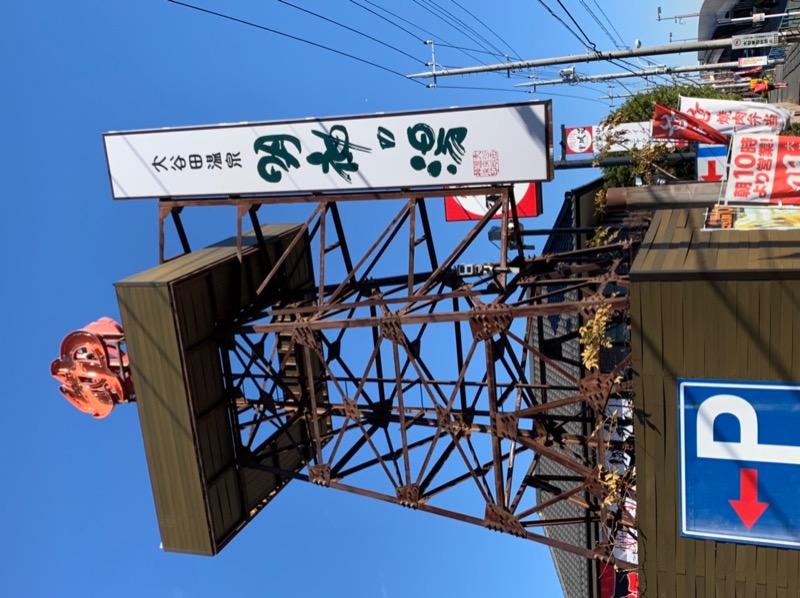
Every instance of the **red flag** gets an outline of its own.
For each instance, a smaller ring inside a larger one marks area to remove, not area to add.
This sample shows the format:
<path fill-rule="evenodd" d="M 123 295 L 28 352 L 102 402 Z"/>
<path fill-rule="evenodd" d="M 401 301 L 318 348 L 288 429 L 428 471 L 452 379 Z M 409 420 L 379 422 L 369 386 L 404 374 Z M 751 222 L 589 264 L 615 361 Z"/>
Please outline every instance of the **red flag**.
<path fill-rule="evenodd" d="M 723 144 L 727 145 L 729 141 L 727 137 L 707 124 L 689 115 L 660 104 L 656 103 L 652 126 L 652 137 L 677 140 L 695 141 L 708 144 Z"/>

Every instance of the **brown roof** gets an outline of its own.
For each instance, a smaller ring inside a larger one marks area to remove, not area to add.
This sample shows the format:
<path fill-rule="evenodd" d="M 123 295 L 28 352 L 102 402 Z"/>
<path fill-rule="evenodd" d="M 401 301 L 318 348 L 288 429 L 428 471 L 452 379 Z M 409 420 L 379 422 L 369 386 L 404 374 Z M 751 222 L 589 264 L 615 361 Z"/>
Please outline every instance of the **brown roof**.
<path fill-rule="evenodd" d="M 703 230 L 704 209 L 674 209 L 656 211 L 653 221 L 634 262 L 631 272 L 631 280 L 685 280 L 714 279 L 721 280 L 800 279 L 800 230 Z"/>

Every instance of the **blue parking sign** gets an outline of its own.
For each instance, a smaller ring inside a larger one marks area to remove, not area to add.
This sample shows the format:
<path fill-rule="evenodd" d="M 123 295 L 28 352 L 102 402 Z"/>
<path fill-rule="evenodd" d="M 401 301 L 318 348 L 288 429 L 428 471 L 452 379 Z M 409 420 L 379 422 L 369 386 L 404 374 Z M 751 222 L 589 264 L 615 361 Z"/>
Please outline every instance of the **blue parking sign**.
<path fill-rule="evenodd" d="M 800 546 L 800 385 L 753 382 L 736 382 L 682 379 L 678 381 L 680 486 L 680 531 L 683 536 L 790 548 Z"/>

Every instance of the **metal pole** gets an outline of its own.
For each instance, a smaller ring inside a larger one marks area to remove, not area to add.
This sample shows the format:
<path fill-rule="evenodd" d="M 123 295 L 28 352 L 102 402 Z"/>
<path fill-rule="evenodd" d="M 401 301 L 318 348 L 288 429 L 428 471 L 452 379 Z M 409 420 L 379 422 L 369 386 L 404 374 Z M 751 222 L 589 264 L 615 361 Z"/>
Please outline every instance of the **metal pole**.
<path fill-rule="evenodd" d="M 554 161 L 554 170 L 563 170 L 589 168 L 620 166 L 626 166 L 633 165 L 634 161 L 632 157 L 628 155 L 624 156 L 609 157 L 598 161 L 594 159 L 578 159 Z M 695 159 L 696 155 L 692 150 L 679 153 L 671 154 L 666 154 L 656 159 L 656 162 L 676 162 Z"/>
<path fill-rule="evenodd" d="M 636 71 L 625 72 L 587 76 L 577 76 L 567 79 L 549 80 L 523 83 L 515 85 L 515 87 L 535 87 L 539 86 L 601 81 L 632 77 L 644 77 L 654 75 L 664 75 L 702 71 L 721 70 L 739 67 L 737 61 L 703 65 L 693 65 L 677 67 L 661 67 Z M 783 59 L 779 61 L 770 61 L 767 66 L 773 66 L 783 62 Z"/>
<path fill-rule="evenodd" d="M 727 24 L 747 22 L 760 23 L 767 19 L 778 18 L 780 17 L 800 15 L 800 11 L 794 11 L 788 12 L 774 14 L 756 13 L 749 17 L 744 17 L 728 19 L 720 19 L 717 24 L 723 25 Z"/>
<path fill-rule="evenodd" d="M 582 54 L 515 62 L 442 70 L 436 72 L 436 78 L 440 77 L 500 71 L 508 71 L 554 65 L 613 60 L 619 59 L 691 52 L 709 49 L 732 47 L 731 37 L 722 39 L 713 40 L 628 49 L 605 52 L 598 52 L 591 54 Z M 430 78 L 434 76 L 432 71 L 407 75 L 407 78 L 416 79 Z M 784 35 L 782 41 L 787 42 L 794 41 L 800 37 L 797 33 Z"/>

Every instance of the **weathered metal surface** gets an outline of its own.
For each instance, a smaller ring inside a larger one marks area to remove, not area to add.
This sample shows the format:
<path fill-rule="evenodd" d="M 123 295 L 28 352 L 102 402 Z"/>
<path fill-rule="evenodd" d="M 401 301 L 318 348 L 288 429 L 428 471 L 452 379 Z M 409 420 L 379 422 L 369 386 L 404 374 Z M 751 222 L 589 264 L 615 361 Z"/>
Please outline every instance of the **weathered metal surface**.
<path fill-rule="evenodd" d="M 292 479 L 298 479 L 491 528 L 624 568 L 633 566 L 614 553 L 617 533 L 635 534 L 635 519 L 627 503 L 635 494 L 632 467 L 616 479 L 609 475 L 607 455 L 633 451 L 615 436 L 616 421 L 608 415 L 608 401 L 631 396 L 630 372 L 623 340 L 614 365 L 601 370 L 575 368 L 574 358 L 556 349 L 559 343 L 574 342 L 574 335 L 540 344 L 531 332 L 549 318 L 567 316 L 581 323 L 608 309 L 610 327 L 628 327 L 628 273 L 645 221 L 634 222 L 632 239 L 530 258 L 524 253 L 519 223 L 505 187 L 494 189 L 500 196 L 486 215 L 458 238 L 434 238 L 425 198 L 442 192 L 380 194 L 381 214 L 365 225 L 350 226 L 348 206 L 362 208 L 375 194 L 283 198 L 290 203 L 308 203 L 308 218 L 283 235 L 279 246 L 259 236 L 258 207 L 282 198 L 160 202 L 161 255 L 164 259 L 163 221 L 171 214 L 183 256 L 161 265 L 173 277 L 191 277 L 196 260 L 179 215 L 184 208 L 224 203 L 237 208 L 237 239 L 226 246 L 226 258 L 243 265 L 242 276 L 230 276 L 204 292 L 199 285 L 191 295 L 195 304 L 226 305 L 228 311 L 194 340 L 181 331 L 178 352 L 205 343 L 219 351 L 222 394 L 207 405 L 229 415 L 239 476 L 231 476 L 227 499 L 246 505 L 236 531 Z M 499 253 L 491 263 L 461 270 L 466 255 L 488 254 L 482 239 L 495 213 L 503 213 Z M 595 545 L 571 544 L 547 529 L 596 526 L 601 532 Z M 160 277 L 147 273 L 118 287 L 121 304 L 142 284 L 157 284 Z M 214 459 L 189 434 L 183 461 Z M 198 542 L 198 552 L 214 553 L 233 536 L 227 532 Z M 139 376 L 147 380 L 164 362 L 142 351 Z M 140 405 L 143 427 L 164 425 L 150 403 Z M 178 473 L 148 452 L 151 468 L 161 480 Z M 576 516 L 542 517 L 544 511 L 560 503 L 572 505 Z M 240 223 L 247 214 L 256 229 L 255 237 L 244 243 Z M 197 425 L 195 409 L 184 407 L 187 430 Z M 201 467 L 194 469 L 200 497 L 207 483 Z M 207 506 L 198 503 L 188 511 L 208 520 Z M 532 372 L 558 372 L 557 384 Z M 136 306 L 126 305 L 122 316 L 132 319 Z M 155 436 L 165 439 L 169 431 L 159 429 Z M 185 367 L 176 356 L 177 374 Z M 144 343 L 142 333 L 132 345 Z M 536 490 L 548 493 L 541 501 Z"/>
<path fill-rule="evenodd" d="M 490 527 L 580 555 L 630 567 L 614 555 L 613 533 L 636 525 L 623 500 L 633 495 L 633 479 L 626 480 L 628 493 L 603 484 L 603 464 L 607 450 L 627 450 L 613 439 L 607 409 L 608 396 L 630 393 L 626 360 L 605 377 L 594 374 L 575 377 L 558 356 L 549 356 L 528 340 L 536 320 L 571 313 L 581 320 L 592 317 L 600 305 L 610 306 L 614 322 L 627 322 L 627 272 L 636 248 L 635 239 L 556 255 L 529 257 L 511 248 L 511 235 L 504 235 L 500 255 L 484 276 L 469 280 L 458 274 L 462 256 L 476 244 L 493 214 L 489 214 L 447 249 L 433 237 L 424 196 L 383 203 L 394 208 L 381 225 L 348 234 L 347 220 L 336 203 L 321 199 L 286 246 L 290 250 L 302 235 L 308 238 L 317 278 L 301 299 L 284 298 L 243 318 L 232 329 L 226 383 L 236 397 L 236 417 L 243 446 L 257 445 L 265 429 L 296 437 L 298 421 L 306 437 L 264 455 L 260 469 L 286 479 L 299 479 Z M 592 547 L 571 545 L 543 532 L 550 526 L 585 526 L 593 521 L 608 530 L 602 542 Z M 547 393 L 557 387 L 532 381 L 529 374 L 541 364 L 564 375 L 559 389 L 571 397 L 549 403 Z M 578 506 L 584 516 L 549 520 L 538 517 L 542 509 L 562 501 Z M 288 451 L 310 458 L 306 475 L 268 461 Z M 555 486 L 538 469 L 549 461 L 570 472 L 569 481 Z M 279 255 L 258 286 L 265 289 L 287 265 Z M 574 299 L 555 303 L 546 289 L 555 284 L 568 286 Z M 545 484 L 554 492 L 545 505 L 538 505 L 534 489 Z M 564 426 L 568 421 L 583 421 L 585 433 L 567 433 Z M 580 405 L 565 416 L 564 404 Z M 302 364 L 319 363 L 314 371 Z M 507 196 L 494 207 L 503 208 Z M 326 392 L 324 404 L 316 398 Z"/>

